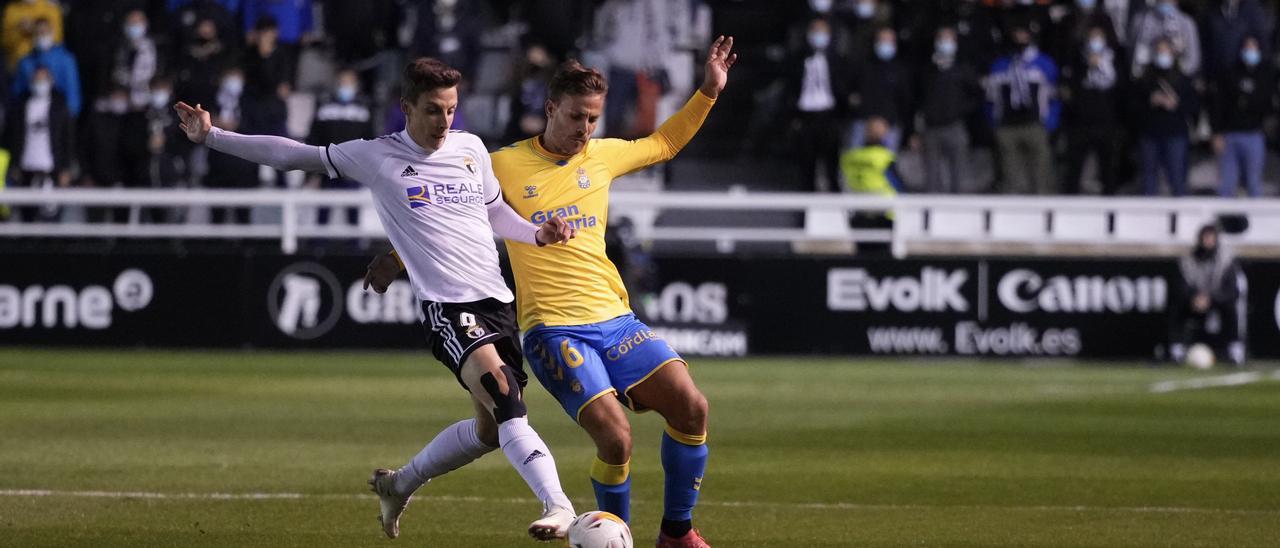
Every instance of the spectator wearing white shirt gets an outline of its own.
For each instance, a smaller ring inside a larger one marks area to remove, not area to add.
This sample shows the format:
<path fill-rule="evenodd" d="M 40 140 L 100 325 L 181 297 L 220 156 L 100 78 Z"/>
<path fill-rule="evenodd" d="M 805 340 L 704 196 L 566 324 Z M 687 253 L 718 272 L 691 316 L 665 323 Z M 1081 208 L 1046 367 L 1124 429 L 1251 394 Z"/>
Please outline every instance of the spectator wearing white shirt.
<path fill-rule="evenodd" d="M 838 165 L 842 133 L 847 117 L 849 93 L 847 75 L 849 64 L 847 59 L 835 53 L 831 47 L 831 26 L 825 18 L 815 18 L 810 21 L 805 46 L 794 54 L 788 68 L 786 99 L 792 112 L 791 132 L 795 135 L 796 157 L 799 167 L 799 188 L 839 191 Z M 829 184 L 823 185 L 818 178 L 818 166 L 822 166 Z"/>
<path fill-rule="evenodd" d="M 65 96 L 53 89 L 53 78 L 47 67 L 40 67 L 35 70 L 28 90 L 18 97 L 8 113 L 8 122 L 5 126 L 4 145 L 11 153 L 10 179 L 22 186 L 37 188 L 67 187 L 71 183 L 70 168 L 72 161 L 72 122 Z M 17 209 L 17 218 L 22 221 L 43 220 L 56 220 L 58 210 L 25 207 Z"/>

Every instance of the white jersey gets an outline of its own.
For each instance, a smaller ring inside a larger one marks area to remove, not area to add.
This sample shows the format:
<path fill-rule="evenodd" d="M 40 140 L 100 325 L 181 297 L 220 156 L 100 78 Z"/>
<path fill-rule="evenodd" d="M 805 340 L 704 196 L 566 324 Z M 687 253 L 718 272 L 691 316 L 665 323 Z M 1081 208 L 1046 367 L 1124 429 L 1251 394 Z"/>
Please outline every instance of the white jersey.
<path fill-rule="evenodd" d="M 404 264 L 417 296 L 420 300 L 449 303 L 470 302 L 490 298 L 509 303 L 515 299 L 502 276 L 486 205 L 502 198 L 499 184 L 493 174 L 489 155 L 480 138 L 468 133 L 451 130 L 440 149 L 429 152 L 417 145 L 405 130 L 370 140 L 355 140 L 326 146 L 322 158 L 329 176 L 359 181 L 372 191 L 375 207 L 385 231 Z"/>

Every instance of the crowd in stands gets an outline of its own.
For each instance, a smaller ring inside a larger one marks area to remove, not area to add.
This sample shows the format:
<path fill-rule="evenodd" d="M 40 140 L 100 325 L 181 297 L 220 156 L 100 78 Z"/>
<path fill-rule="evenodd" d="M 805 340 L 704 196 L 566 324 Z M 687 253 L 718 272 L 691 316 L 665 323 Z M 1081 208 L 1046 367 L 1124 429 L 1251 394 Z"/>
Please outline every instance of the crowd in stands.
<path fill-rule="evenodd" d="M 889 130 L 872 146 L 923 153 L 923 191 L 954 192 L 973 177 L 968 170 L 976 154 L 991 154 L 997 192 L 1009 194 L 1081 194 L 1087 160 L 1093 160 L 1101 194 L 1117 194 L 1133 179 L 1142 195 L 1188 195 L 1189 154 L 1200 142 L 1211 148 L 1218 161 L 1218 194 L 1225 197 L 1261 195 L 1267 136 L 1274 126 L 1277 103 L 1275 5 L 1255 0 L 943 0 L 923 2 L 880 0 L 807 0 L 807 17 L 792 24 L 785 100 L 794 108 L 790 129 L 799 144 L 799 184 L 831 190 L 839 180 L 862 191 L 893 194 L 893 178 L 882 176 L 880 164 L 854 161 L 853 152 L 865 146 L 867 122 L 887 123 Z"/>
<path fill-rule="evenodd" d="M 1101 193 L 1188 194 L 1189 160 L 1197 147 L 1212 151 L 1219 165 L 1218 194 L 1262 196 L 1263 169 L 1277 109 L 1275 5 L 1254 0 L 567 0 L 7 0 L 0 25 L 4 61 L 0 76 L 0 162 L 7 185 L 37 187 L 246 188 L 264 186 L 351 187 L 351 182 L 282 174 L 190 144 L 178 131 L 171 105 L 179 99 L 208 108 L 219 127 L 249 133 L 285 135 L 317 144 L 381 134 L 403 128 L 396 85 L 404 60 L 421 55 L 437 56 L 467 74 L 457 126 L 479 134 L 495 146 L 542 131 L 545 85 L 560 60 L 575 56 L 606 71 L 611 83 L 602 134 L 630 138 L 649 133 L 690 95 L 711 30 L 734 33 L 732 12 L 754 8 L 777 16 L 761 23 L 779 32 L 738 36 L 751 85 L 743 88 L 732 117 L 750 120 L 738 148 L 749 154 L 783 138 L 770 157 L 786 163 L 798 189 L 891 193 L 904 189 L 937 193 L 970 191 L 975 159 L 989 154 L 994 192 L 1017 194 L 1082 193 L 1091 172 Z M 178 211 L 98 211 L 99 216 L 146 222 L 177 222 Z M 908 153 L 923 157 L 920 180 L 904 182 L 895 158 Z M 212 211 L 215 222 L 248 222 L 248 211 Z M 59 210 L 25 208 L 16 217 L 53 219 Z M 780 128 L 769 140 L 756 128 Z"/>

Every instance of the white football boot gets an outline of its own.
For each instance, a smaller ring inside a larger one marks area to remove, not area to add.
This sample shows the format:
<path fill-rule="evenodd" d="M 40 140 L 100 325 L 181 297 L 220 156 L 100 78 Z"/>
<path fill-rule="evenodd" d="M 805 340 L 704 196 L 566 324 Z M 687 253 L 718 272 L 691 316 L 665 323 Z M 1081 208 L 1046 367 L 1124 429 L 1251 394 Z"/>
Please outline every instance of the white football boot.
<path fill-rule="evenodd" d="M 528 530 L 530 536 L 537 540 L 546 541 L 566 538 L 570 525 L 577 515 L 572 508 L 544 504 L 544 511 L 541 517 L 530 524 Z"/>
<path fill-rule="evenodd" d="M 368 481 L 372 491 L 380 497 L 380 512 L 378 519 L 386 536 L 393 539 L 399 537 L 399 519 L 404 512 L 412 496 L 402 496 L 394 492 L 395 476 L 396 472 L 388 469 L 376 469 Z"/>

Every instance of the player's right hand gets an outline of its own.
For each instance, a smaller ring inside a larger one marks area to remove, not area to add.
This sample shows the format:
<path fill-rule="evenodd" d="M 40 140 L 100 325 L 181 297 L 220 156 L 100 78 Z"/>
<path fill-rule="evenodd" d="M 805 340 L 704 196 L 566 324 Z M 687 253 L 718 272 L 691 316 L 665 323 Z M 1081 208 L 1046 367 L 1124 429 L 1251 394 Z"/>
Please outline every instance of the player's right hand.
<path fill-rule="evenodd" d="M 212 129 L 211 115 L 198 104 L 194 108 L 184 102 L 179 102 L 173 106 L 180 118 L 180 127 L 191 141 L 197 143 L 203 143 Z"/>
<path fill-rule="evenodd" d="M 576 229 L 562 217 L 553 217 L 541 226 L 535 236 L 536 241 L 541 245 L 547 245 L 567 242 L 576 236 Z"/>
<path fill-rule="evenodd" d="M 367 290 L 372 287 L 376 293 L 383 294 L 399 274 L 401 269 L 398 261 L 389 252 L 375 257 L 368 266 L 364 281 L 363 288 Z"/>

